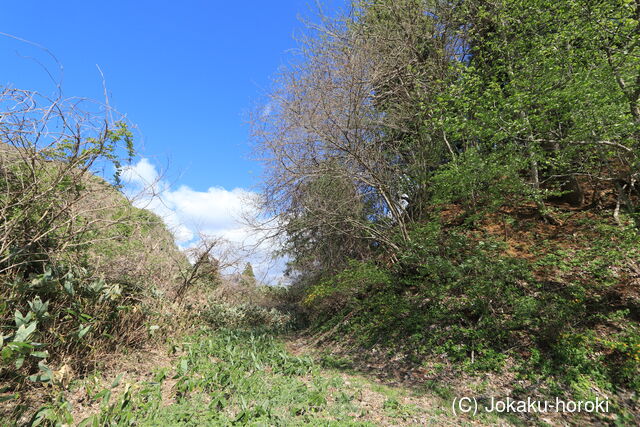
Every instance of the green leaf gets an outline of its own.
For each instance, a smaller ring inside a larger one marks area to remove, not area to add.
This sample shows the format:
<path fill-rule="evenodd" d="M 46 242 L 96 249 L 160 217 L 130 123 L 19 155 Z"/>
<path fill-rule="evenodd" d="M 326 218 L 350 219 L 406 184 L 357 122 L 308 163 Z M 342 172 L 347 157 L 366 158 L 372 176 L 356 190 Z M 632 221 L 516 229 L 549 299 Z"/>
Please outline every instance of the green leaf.
<path fill-rule="evenodd" d="M 36 321 L 32 322 L 27 326 L 23 325 L 21 325 L 17 330 L 13 340 L 15 342 L 26 342 L 31 334 L 35 331 L 37 322 Z"/>
<path fill-rule="evenodd" d="M 19 396 L 17 393 L 12 394 L 3 396 L 0 396 L 0 403 L 15 399 Z"/>
<path fill-rule="evenodd" d="M 78 333 L 78 338 L 82 338 L 88 333 L 91 328 L 91 325 L 89 325 L 85 327 L 80 329 Z"/>
<path fill-rule="evenodd" d="M 70 296 L 74 296 L 75 292 L 74 290 L 73 283 L 72 282 L 67 280 L 64 284 L 63 286 L 65 290 Z"/>
<path fill-rule="evenodd" d="M 44 350 L 46 351 L 38 351 L 31 353 L 31 356 L 40 358 L 44 358 L 42 359 L 49 357 L 49 355 L 48 351 Z"/>
<path fill-rule="evenodd" d="M 14 350 L 29 350 L 33 348 L 34 347 L 31 343 L 27 342 L 18 341 L 14 342 L 13 341 L 8 344 L 7 348 L 9 347 L 13 349 Z"/>
<path fill-rule="evenodd" d="M 96 400 L 102 399 L 102 403 L 106 405 L 109 401 L 111 397 L 111 390 L 107 389 L 104 389 L 104 390 L 98 393 L 94 398 Z"/>
<path fill-rule="evenodd" d="M 11 358 L 13 354 L 13 350 L 11 347 L 7 346 L 0 352 L 0 355 L 5 362 L 9 361 Z"/>
<path fill-rule="evenodd" d="M 33 419 L 33 420 L 30 425 L 33 427 L 41 425 L 43 422 L 48 420 L 54 415 L 54 411 L 50 408 L 46 407 L 37 412 Z"/>
<path fill-rule="evenodd" d="M 116 378 L 113 382 L 112 381 L 111 388 L 113 388 L 117 387 L 120 383 L 121 380 L 123 376 L 123 374 L 121 374 L 116 377 Z"/>
<path fill-rule="evenodd" d="M 14 320 L 17 327 L 24 325 L 29 322 L 32 318 L 34 313 L 28 312 L 26 316 L 23 316 L 21 312 L 17 309 L 14 314 Z"/>
<path fill-rule="evenodd" d="M 15 361 L 15 365 L 16 369 L 20 369 L 23 365 L 25 357 L 18 357 Z"/>
<path fill-rule="evenodd" d="M 53 372 L 43 361 L 38 362 L 39 372 L 40 373 L 29 376 L 28 379 L 33 382 L 43 382 L 45 383 L 50 381 L 53 377 Z"/>

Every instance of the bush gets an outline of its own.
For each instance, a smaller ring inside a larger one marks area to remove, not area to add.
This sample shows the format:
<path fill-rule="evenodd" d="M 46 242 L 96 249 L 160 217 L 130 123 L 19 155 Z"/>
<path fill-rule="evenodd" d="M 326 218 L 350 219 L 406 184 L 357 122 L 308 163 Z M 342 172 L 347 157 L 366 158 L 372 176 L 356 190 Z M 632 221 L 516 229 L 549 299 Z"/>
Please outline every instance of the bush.
<path fill-rule="evenodd" d="M 353 262 L 343 272 L 308 289 L 302 303 L 312 315 L 317 331 L 330 331 L 336 337 L 346 336 L 365 347 L 382 346 L 392 352 L 401 352 L 417 360 L 444 355 L 459 368 L 474 370 L 499 370 L 508 358 L 522 362 L 520 369 L 527 377 L 557 380 L 577 390 L 586 390 L 589 384 L 605 389 L 622 386 L 638 390 L 640 373 L 640 332 L 632 314 L 637 300 L 620 296 L 619 281 L 629 262 L 622 254 L 637 251 L 636 236 L 621 232 L 609 233 L 607 238 L 589 240 L 589 245 L 583 249 L 573 249 L 570 257 L 560 249 L 547 246 L 540 249 L 545 254 L 534 263 L 507 255 L 505 244 L 488 238 L 470 237 L 432 222 L 411 231 L 411 242 L 391 269 L 368 263 Z"/>
<path fill-rule="evenodd" d="M 147 338 L 147 299 L 158 284 L 158 270 L 171 271 L 165 264 L 180 261 L 180 254 L 160 219 L 151 213 L 134 208 L 120 192 L 119 172 L 123 162 L 130 161 L 134 153 L 132 136 L 125 122 L 110 120 L 114 112 L 93 110 L 77 100 L 47 99 L 33 92 L 0 88 L 0 292 L 3 297 L 0 306 L 0 381 L 8 381 L 8 390 L 18 390 L 27 384 L 26 379 L 38 382 L 52 382 L 52 364 L 63 363 L 73 370 L 83 372 L 93 367 L 85 360 L 92 354 L 118 346 L 138 344 Z M 115 170 L 112 177 L 97 175 L 98 171 Z"/>
<path fill-rule="evenodd" d="M 390 281 L 389 274 L 370 262 L 360 262 L 351 260 L 347 268 L 335 276 L 309 288 L 306 292 L 301 304 L 314 320 L 321 316 L 330 316 L 346 308 L 353 308 L 358 306 L 358 301 L 370 293 L 374 287 L 384 287 L 389 285 Z"/>
<path fill-rule="evenodd" d="M 440 167 L 435 173 L 431 182 L 432 204 L 437 205 L 459 204 L 468 214 L 474 215 L 470 219 L 477 218 L 477 214 L 494 210 L 506 204 L 513 205 L 536 196 L 533 191 L 520 176 L 520 170 L 526 166 L 526 162 L 515 151 L 507 150 L 483 153 L 473 147 L 459 155 L 455 160 Z"/>
<path fill-rule="evenodd" d="M 0 128 L 0 262 L 0 274 L 16 275 L 43 272 L 45 264 L 54 264 L 61 261 L 71 262 L 79 247 L 86 245 L 96 230 L 107 228 L 124 219 L 100 216 L 105 209 L 103 198 L 122 206 L 121 200 L 108 197 L 115 189 L 104 180 L 94 175 L 100 169 L 115 168 L 115 175 L 111 177 L 113 184 L 119 185 L 119 172 L 123 159 L 131 160 L 134 154 L 132 136 L 125 122 L 110 120 L 110 112 L 92 113 L 91 104 L 83 104 L 73 100 L 51 100 L 29 91 L 0 88 L 0 114 L 2 121 Z"/>
<path fill-rule="evenodd" d="M 461 235 L 452 234 L 444 235 L 437 226 L 432 225 L 412 231 L 412 244 L 401 256 L 393 270 L 384 269 L 371 263 L 352 262 L 348 268 L 333 278 L 310 288 L 303 302 L 313 319 L 325 329 L 340 327 L 367 347 L 383 342 L 385 346 L 398 346 L 411 354 L 446 353 L 453 361 L 467 361 L 474 353 L 474 364 L 494 367 L 505 358 L 497 354 L 513 345 L 519 339 L 513 330 L 523 327 L 529 317 L 538 307 L 534 300 L 526 295 L 521 283 L 530 279 L 526 264 L 518 260 L 497 255 L 503 248 L 495 242 L 486 241 L 474 243 Z"/>
<path fill-rule="evenodd" d="M 48 268 L 44 273 L 32 275 L 25 279 L 17 278 L 11 281 L 5 280 L 1 285 L 4 299 L 0 305 L 0 318 L 3 322 L 0 343 L 0 355 L 2 362 L 0 378 L 9 379 L 18 384 L 28 377 L 33 381 L 49 383 L 53 380 L 52 373 L 47 361 L 57 362 L 65 360 L 72 365 L 71 369 L 83 371 L 89 367 L 82 359 L 87 357 L 89 353 L 103 350 L 109 346 L 135 344 L 146 338 L 144 314 L 140 309 L 136 290 L 125 288 L 116 283 L 110 283 L 90 275 L 86 270 L 78 268 L 56 269 Z"/>
<path fill-rule="evenodd" d="M 288 329 L 292 326 L 292 317 L 274 308 L 267 308 L 248 303 L 234 305 L 224 302 L 217 301 L 209 304 L 209 307 L 201 313 L 202 318 L 211 326 L 216 328 L 245 329 L 266 329 L 276 331 L 284 331 Z"/>

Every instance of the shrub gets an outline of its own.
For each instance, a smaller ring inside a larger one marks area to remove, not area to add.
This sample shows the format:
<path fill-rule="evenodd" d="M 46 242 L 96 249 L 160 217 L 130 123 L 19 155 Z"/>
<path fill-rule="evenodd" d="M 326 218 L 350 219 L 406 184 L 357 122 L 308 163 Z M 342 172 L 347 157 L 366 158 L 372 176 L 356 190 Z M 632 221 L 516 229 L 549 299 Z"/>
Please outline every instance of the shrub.
<path fill-rule="evenodd" d="M 390 281 L 389 274 L 371 262 L 360 262 L 352 260 L 347 268 L 335 276 L 309 288 L 302 302 L 305 309 L 314 318 L 321 316 L 329 316 L 348 307 L 355 307 L 359 299 L 363 298 L 371 292 L 372 288 L 388 286 Z"/>
<path fill-rule="evenodd" d="M 565 384 L 581 394 L 594 385 L 606 390 L 621 386 L 638 390 L 640 373 L 640 344 L 637 321 L 632 317 L 638 300 L 623 294 L 625 288 L 619 282 L 634 270 L 634 261 L 624 256 L 637 252 L 637 234 L 617 230 L 597 239 L 590 238 L 584 248 L 572 248 L 570 256 L 564 248 L 547 245 L 540 248 L 543 255 L 535 262 L 507 255 L 505 243 L 486 238 L 471 237 L 431 222 L 412 230 L 410 243 L 400 255 L 396 264 L 390 268 L 368 263 L 352 262 L 346 270 L 309 288 L 302 302 L 312 314 L 316 330 L 331 332 L 334 337 L 346 337 L 365 347 L 381 346 L 392 352 L 401 352 L 416 360 L 444 355 L 459 368 L 474 370 L 500 370 L 508 358 L 521 361 L 520 371 L 526 376 Z"/>
<path fill-rule="evenodd" d="M 275 331 L 284 331 L 290 328 L 292 323 L 291 316 L 274 308 L 267 308 L 248 303 L 234 305 L 224 302 L 216 301 L 210 303 L 208 308 L 201 313 L 202 318 L 211 326 L 216 328 L 261 329 L 263 328 Z"/>
<path fill-rule="evenodd" d="M 11 379 L 18 384 L 28 377 L 33 381 L 49 382 L 53 380 L 47 360 L 58 362 L 64 359 L 73 365 L 72 369 L 81 371 L 89 367 L 81 360 L 92 352 L 102 350 L 109 346 L 133 344 L 147 337 L 145 330 L 144 313 L 140 311 L 136 290 L 125 288 L 116 283 L 112 283 L 90 276 L 86 270 L 78 268 L 54 269 L 48 268 L 44 273 L 32 275 L 25 279 L 18 278 L 1 283 L 4 299 L 0 306 L 0 318 L 2 322 L 0 345 L 0 355 L 2 362 L 0 378 Z"/>
<path fill-rule="evenodd" d="M 92 369 L 86 358 L 91 354 L 117 346 L 137 344 L 148 338 L 146 322 L 148 311 L 144 302 L 158 282 L 158 274 L 144 275 L 158 266 L 167 275 L 166 260 L 179 253 L 159 218 L 150 213 L 134 208 L 120 192 L 119 172 L 123 162 L 130 161 L 134 153 L 132 135 L 125 122 L 112 121 L 113 111 L 97 111 L 77 100 L 47 99 L 33 92 L 0 88 L 0 292 L 3 297 L 0 306 L 0 381 L 8 381 L 8 390 L 18 390 L 27 384 L 26 379 L 42 382 L 52 382 L 52 364 L 63 363 L 77 371 Z M 98 176 L 99 171 L 115 170 L 114 176 Z"/>
<path fill-rule="evenodd" d="M 494 210 L 506 204 L 515 204 L 535 196 L 532 190 L 520 176 L 520 169 L 524 168 L 526 163 L 516 151 L 506 150 L 484 153 L 474 147 L 457 156 L 455 160 L 440 167 L 435 173 L 431 182 L 432 203 L 436 205 L 459 204 L 469 215 Z"/>

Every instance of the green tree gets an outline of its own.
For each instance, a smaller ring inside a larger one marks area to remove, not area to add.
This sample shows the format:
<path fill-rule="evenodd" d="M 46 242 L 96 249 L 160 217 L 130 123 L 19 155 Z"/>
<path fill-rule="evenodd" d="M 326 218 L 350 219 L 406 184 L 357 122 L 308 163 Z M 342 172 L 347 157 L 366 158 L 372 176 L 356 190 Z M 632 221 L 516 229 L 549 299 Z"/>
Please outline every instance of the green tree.
<path fill-rule="evenodd" d="M 255 275 L 253 269 L 253 268 L 250 262 L 247 262 L 242 272 L 242 275 L 246 278 L 253 280 L 255 280 Z"/>
<path fill-rule="evenodd" d="M 466 60 L 452 65 L 459 69 L 459 77 L 442 102 L 445 131 L 463 147 L 475 146 L 486 152 L 506 149 L 527 160 L 528 170 L 524 176 L 532 188 L 543 197 L 543 189 L 570 191 L 573 203 L 582 204 L 582 183 L 588 181 L 595 189 L 614 181 L 619 198 L 632 214 L 636 209 L 632 201 L 636 189 L 639 112 L 638 105 L 640 93 L 638 3 L 623 0 L 554 2 L 546 0 L 505 0 L 496 2 L 465 2 L 458 12 L 460 21 L 460 36 L 465 39 L 468 50 Z"/>

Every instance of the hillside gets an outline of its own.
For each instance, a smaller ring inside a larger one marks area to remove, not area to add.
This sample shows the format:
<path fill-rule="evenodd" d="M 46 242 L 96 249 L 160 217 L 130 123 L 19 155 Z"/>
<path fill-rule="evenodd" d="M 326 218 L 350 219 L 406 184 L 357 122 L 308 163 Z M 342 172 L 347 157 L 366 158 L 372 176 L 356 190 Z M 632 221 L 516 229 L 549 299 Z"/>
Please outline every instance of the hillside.
<path fill-rule="evenodd" d="M 639 4 L 622 1 L 551 2 L 543 0 L 444 2 L 382 1 L 351 1 L 352 11 L 336 17 L 324 17 L 301 38 L 299 60 L 279 72 L 265 102 L 270 114 L 256 114 L 252 127 L 256 154 L 265 167 L 262 208 L 280 220 L 273 233 L 282 237 L 293 283 L 289 296 L 296 303 L 310 343 L 351 366 L 422 384 L 452 387 L 457 398 L 470 394 L 480 400 L 500 396 L 519 400 L 551 398 L 588 401 L 608 399 L 614 414 L 561 414 L 570 424 L 631 423 L 637 419 L 640 370 L 639 277 L 640 136 Z M 544 422 L 546 415 L 522 414 L 523 422 Z"/>
<path fill-rule="evenodd" d="M 107 123 L 98 138 L 77 134 L 74 143 L 58 134 L 46 145 L 37 142 L 45 137 L 34 132 L 34 124 L 53 126 L 63 119 L 69 123 L 78 117 L 46 113 L 44 120 L 38 109 L 23 100 L 37 98 L 35 93 L 7 89 L 2 92 L 2 105 L 7 107 L 0 129 L 0 189 L 0 280 L 3 299 L 0 305 L 0 388 L 2 395 L 2 417 L 10 420 L 34 414 L 36 402 L 55 396 L 45 387 L 61 375 L 83 376 L 99 367 L 101 357 L 123 348 L 137 348 L 150 341 L 154 332 L 174 308 L 175 292 L 182 276 L 190 267 L 185 255 L 177 247 L 162 220 L 151 212 L 133 207 L 120 191 L 117 183 L 111 183 L 96 174 L 95 164 L 119 163 L 117 155 L 120 143 L 128 150 L 130 134 L 122 123 Z"/>

